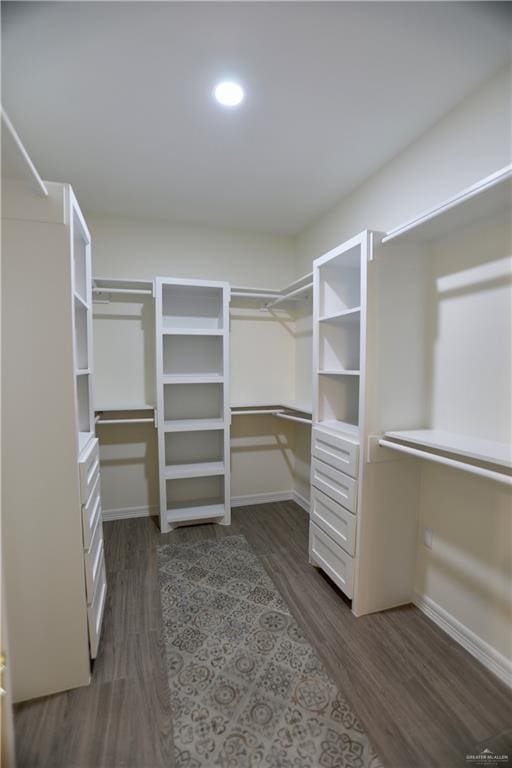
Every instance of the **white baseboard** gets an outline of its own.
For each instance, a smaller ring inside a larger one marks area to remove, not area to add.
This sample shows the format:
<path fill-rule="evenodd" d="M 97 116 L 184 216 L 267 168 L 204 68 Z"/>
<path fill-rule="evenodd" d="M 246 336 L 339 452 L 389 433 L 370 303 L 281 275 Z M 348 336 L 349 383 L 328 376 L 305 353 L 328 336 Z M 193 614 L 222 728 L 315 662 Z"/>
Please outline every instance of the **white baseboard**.
<path fill-rule="evenodd" d="M 231 497 L 231 508 L 236 507 L 261 504 L 274 502 L 287 501 L 292 500 L 292 491 L 283 491 L 281 492 L 274 492 L 253 494 Z"/>
<path fill-rule="evenodd" d="M 508 686 L 512 687 L 512 661 L 508 659 L 455 618 L 428 596 L 414 592 L 413 603 L 435 623 Z"/>
<path fill-rule="evenodd" d="M 105 522 L 109 521 L 133 518 L 145 517 L 154 515 L 158 515 L 158 507 L 134 507 L 122 508 L 107 510 L 103 510 L 102 517 Z"/>
<path fill-rule="evenodd" d="M 284 501 L 294 501 L 305 510 L 309 514 L 309 500 L 298 492 L 290 490 L 291 491 L 274 492 L 245 495 L 231 498 L 231 507 L 238 507 Z M 158 515 L 158 507 L 149 507 L 133 507 L 103 510 L 102 516 L 104 521 L 108 521 L 151 516 Z"/>
<path fill-rule="evenodd" d="M 310 513 L 310 503 L 309 499 L 298 492 L 294 490 L 292 493 L 292 499 L 301 507 L 305 510 L 309 516 Z"/>

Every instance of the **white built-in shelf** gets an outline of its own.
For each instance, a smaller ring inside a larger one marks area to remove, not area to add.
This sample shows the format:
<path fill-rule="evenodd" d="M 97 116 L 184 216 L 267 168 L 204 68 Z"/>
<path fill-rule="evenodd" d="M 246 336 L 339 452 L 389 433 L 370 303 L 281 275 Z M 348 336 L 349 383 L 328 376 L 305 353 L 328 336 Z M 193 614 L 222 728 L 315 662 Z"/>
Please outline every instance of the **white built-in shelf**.
<path fill-rule="evenodd" d="M 361 371 L 357 370 L 341 370 L 327 369 L 323 369 L 316 372 L 320 375 L 337 376 L 359 376 Z"/>
<path fill-rule="evenodd" d="M 171 524 L 180 522 L 195 521 L 202 519 L 220 518 L 225 516 L 225 507 L 223 503 L 216 503 L 214 504 L 205 504 L 192 506 L 178 507 L 169 507 L 167 510 L 167 522 Z"/>
<path fill-rule="evenodd" d="M 512 467 L 512 446 L 506 443 L 487 440 L 442 430 L 420 429 L 422 430 L 413 430 L 389 431 L 385 433 L 385 437 L 430 449 L 454 454 L 468 458 L 507 467 Z"/>
<path fill-rule="evenodd" d="M 177 328 L 162 328 L 162 334 L 167 335 L 192 336 L 222 336 L 224 332 L 222 329 L 214 328 Z"/>
<path fill-rule="evenodd" d="M 224 379 L 223 375 L 213 373 L 209 374 L 171 374 L 163 375 L 162 382 L 164 385 L 171 384 L 219 384 L 223 383 Z"/>
<path fill-rule="evenodd" d="M 182 419 L 168 420 L 163 422 L 164 430 L 166 432 L 206 431 L 215 430 L 220 430 L 224 429 L 224 418 L 206 418 L 204 419 Z"/>
<path fill-rule="evenodd" d="M 175 464 L 166 466 L 164 474 L 166 479 L 174 479 L 223 475 L 225 471 L 225 465 L 223 461 L 211 461 L 207 462 L 196 462 L 185 464 Z"/>
<path fill-rule="evenodd" d="M 75 375 L 78 376 L 90 375 L 91 372 L 90 369 L 86 368 L 82 369 L 76 369 L 75 371 Z"/>
<path fill-rule="evenodd" d="M 355 323 L 359 322 L 361 309 L 360 306 L 352 308 L 330 315 L 325 315 L 319 318 L 319 323 L 344 324 Z"/>
<path fill-rule="evenodd" d="M 130 404 L 122 405 L 116 404 L 118 405 L 101 405 L 95 407 L 95 413 L 106 412 L 123 412 L 149 410 L 154 411 L 156 406 L 149 404 Z"/>
<path fill-rule="evenodd" d="M 388 232 L 383 239 L 383 243 L 406 237 L 414 240 L 427 241 L 447 234 L 472 222 L 496 212 L 509 210 L 512 196 L 512 165 L 508 165 L 461 191 L 442 203 Z"/>
<path fill-rule="evenodd" d="M 89 310 L 90 308 L 89 304 L 87 303 L 77 291 L 74 291 L 74 298 L 84 309 Z"/>
<path fill-rule="evenodd" d="M 317 422 L 319 427 L 337 432 L 340 432 L 352 438 L 358 439 L 359 435 L 359 430 L 357 425 L 339 420 L 334 420 L 330 419 Z"/>

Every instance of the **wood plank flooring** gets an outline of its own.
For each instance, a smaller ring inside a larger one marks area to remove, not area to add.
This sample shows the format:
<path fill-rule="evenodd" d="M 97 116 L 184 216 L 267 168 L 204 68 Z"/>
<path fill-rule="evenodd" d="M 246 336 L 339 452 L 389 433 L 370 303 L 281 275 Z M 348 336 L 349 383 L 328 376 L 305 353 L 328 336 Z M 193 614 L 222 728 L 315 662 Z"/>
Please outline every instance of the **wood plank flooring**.
<path fill-rule="evenodd" d="M 348 602 L 326 577 L 307 563 L 308 516 L 292 501 L 234 509 L 232 526 L 204 525 L 182 528 L 162 537 L 153 521 L 147 518 L 106 523 L 104 527 L 109 591 L 101 643 L 90 686 L 18 705 L 15 714 L 19 768 L 173 768 L 171 713 L 160 630 L 161 620 L 155 551 L 158 543 L 173 539 L 186 540 L 244 534 L 264 564 L 335 681 L 356 710 L 387 768 L 456 768 L 468 765 L 464 755 L 474 752 L 479 744 L 512 754 L 512 693 L 412 605 L 356 619 L 351 613 Z"/>

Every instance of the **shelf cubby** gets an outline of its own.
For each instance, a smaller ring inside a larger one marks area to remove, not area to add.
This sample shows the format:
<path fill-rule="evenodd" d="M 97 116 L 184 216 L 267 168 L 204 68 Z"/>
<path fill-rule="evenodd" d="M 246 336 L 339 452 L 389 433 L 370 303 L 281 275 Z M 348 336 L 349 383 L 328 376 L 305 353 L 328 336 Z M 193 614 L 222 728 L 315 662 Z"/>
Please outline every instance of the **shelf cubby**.
<path fill-rule="evenodd" d="M 88 374 L 76 376 L 77 415 L 78 417 L 78 428 L 80 432 L 93 432 L 93 426 L 91 423 L 90 394 L 90 375 Z"/>
<path fill-rule="evenodd" d="M 188 329 L 223 330 L 223 288 L 207 287 L 190 285 L 168 284 L 162 286 L 162 326 L 165 331 L 176 329 Z"/>
<path fill-rule="evenodd" d="M 319 370 L 350 371 L 358 371 L 360 366 L 360 321 L 353 321 L 349 323 L 332 324 L 328 323 L 320 323 L 318 330 L 319 358 Z"/>
<path fill-rule="evenodd" d="M 224 436 L 222 430 L 211 431 L 199 431 L 174 433 L 170 432 L 165 435 L 165 465 L 166 469 L 183 465 L 206 464 L 206 463 L 215 464 L 224 463 Z"/>
<path fill-rule="evenodd" d="M 177 377 L 199 375 L 221 378 L 223 374 L 223 340 L 221 336 L 181 335 L 165 335 L 163 339 L 163 375 Z"/>
<path fill-rule="evenodd" d="M 360 248 L 357 246 L 334 257 L 319 267 L 319 317 L 331 317 L 359 309 L 361 302 L 361 289 Z"/>
<path fill-rule="evenodd" d="M 201 477 L 190 477 L 165 480 L 167 520 L 169 524 L 190 520 L 205 519 L 223 516 L 225 512 L 224 507 L 225 496 L 223 475 Z"/>
<path fill-rule="evenodd" d="M 88 302 L 88 255 L 89 242 L 87 234 L 84 231 L 79 217 L 75 209 L 73 212 L 73 278 L 74 292 L 86 305 Z"/>
<path fill-rule="evenodd" d="M 88 311 L 81 302 L 75 300 L 74 311 L 75 352 L 75 364 L 77 369 L 82 370 L 89 369 L 88 317 Z"/>
<path fill-rule="evenodd" d="M 358 427 L 359 401 L 359 376 L 352 376 L 325 375 L 318 378 L 318 411 L 319 421 L 340 422 L 348 424 L 354 427 Z"/>
<path fill-rule="evenodd" d="M 164 421 L 186 420 L 219 419 L 223 418 L 223 384 L 197 384 L 191 385 L 178 383 L 176 384 L 164 384 Z"/>

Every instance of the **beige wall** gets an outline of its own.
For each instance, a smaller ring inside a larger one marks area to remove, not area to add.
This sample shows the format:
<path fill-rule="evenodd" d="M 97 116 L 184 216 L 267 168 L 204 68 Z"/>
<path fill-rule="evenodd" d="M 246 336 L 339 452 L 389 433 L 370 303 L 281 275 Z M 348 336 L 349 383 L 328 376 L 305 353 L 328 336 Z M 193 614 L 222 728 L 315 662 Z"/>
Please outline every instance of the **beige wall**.
<path fill-rule="evenodd" d="M 230 281 L 232 285 L 279 288 L 293 280 L 294 250 L 291 238 L 201 227 L 98 217 L 91 215 L 87 217 L 93 240 L 93 274 L 99 277 L 150 278 L 161 275 Z M 145 298 L 128 301 L 124 297 L 94 306 L 95 405 L 100 407 L 154 402 L 154 324 L 152 300 Z M 291 401 L 294 397 L 295 321 L 284 311 L 266 312 L 257 307 L 233 307 L 231 314 L 231 401 L 236 403 Z M 148 509 L 156 510 L 158 499 L 156 436 L 152 425 L 99 427 L 101 449 L 103 506 L 106 511 L 118 510 L 121 515 Z M 282 420 L 236 417 L 232 427 L 232 497 L 241 498 L 263 493 L 287 493 L 293 488 L 294 456 L 293 425 Z"/>
<path fill-rule="evenodd" d="M 297 255 L 296 274 L 300 275 L 311 268 L 311 261 L 363 229 L 387 231 L 449 197 L 465 187 L 511 162 L 511 69 L 504 69 L 458 105 L 416 141 L 323 215 L 297 237 Z"/>
<path fill-rule="evenodd" d="M 310 268 L 312 260 L 363 229 L 388 230 L 511 162 L 511 93 L 510 70 L 503 70 L 449 113 L 430 130 L 297 237 L 297 276 Z M 511 660 L 512 654 L 511 560 L 510 493 L 486 481 L 425 463 L 422 469 L 422 485 L 415 589 L 420 596 L 432 601 L 477 636 L 477 641 Z M 432 260 L 433 280 L 458 288 L 451 301 L 439 302 L 439 318 L 443 323 L 443 334 L 432 347 L 433 367 L 442 363 L 447 375 L 437 377 L 431 400 L 433 423 L 454 429 L 462 427 L 460 407 L 470 408 L 469 395 L 449 362 L 450 324 L 463 318 L 474 325 L 470 338 L 481 343 L 484 330 L 498 333 L 493 367 L 477 371 L 479 387 L 486 375 L 492 387 L 497 382 L 501 400 L 496 408 L 496 399 L 473 405 L 473 434 L 503 440 L 510 415 L 510 372 L 504 371 L 499 342 L 510 296 L 502 295 L 509 285 L 503 271 L 510 259 L 510 232 L 495 231 L 496 249 L 484 259 L 477 259 L 465 242 L 449 252 L 438 249 Z M 482 271 L 479 278 L 503 290 L 498 297 L 485 292 L 472 296 L 476 275 L 463 272 L 473 265 Z M 432 551 L 424 547 L 421 535 L 426 526 L 434 531 Z M 473 239 L 481 250 L 487 246 Z"/>

